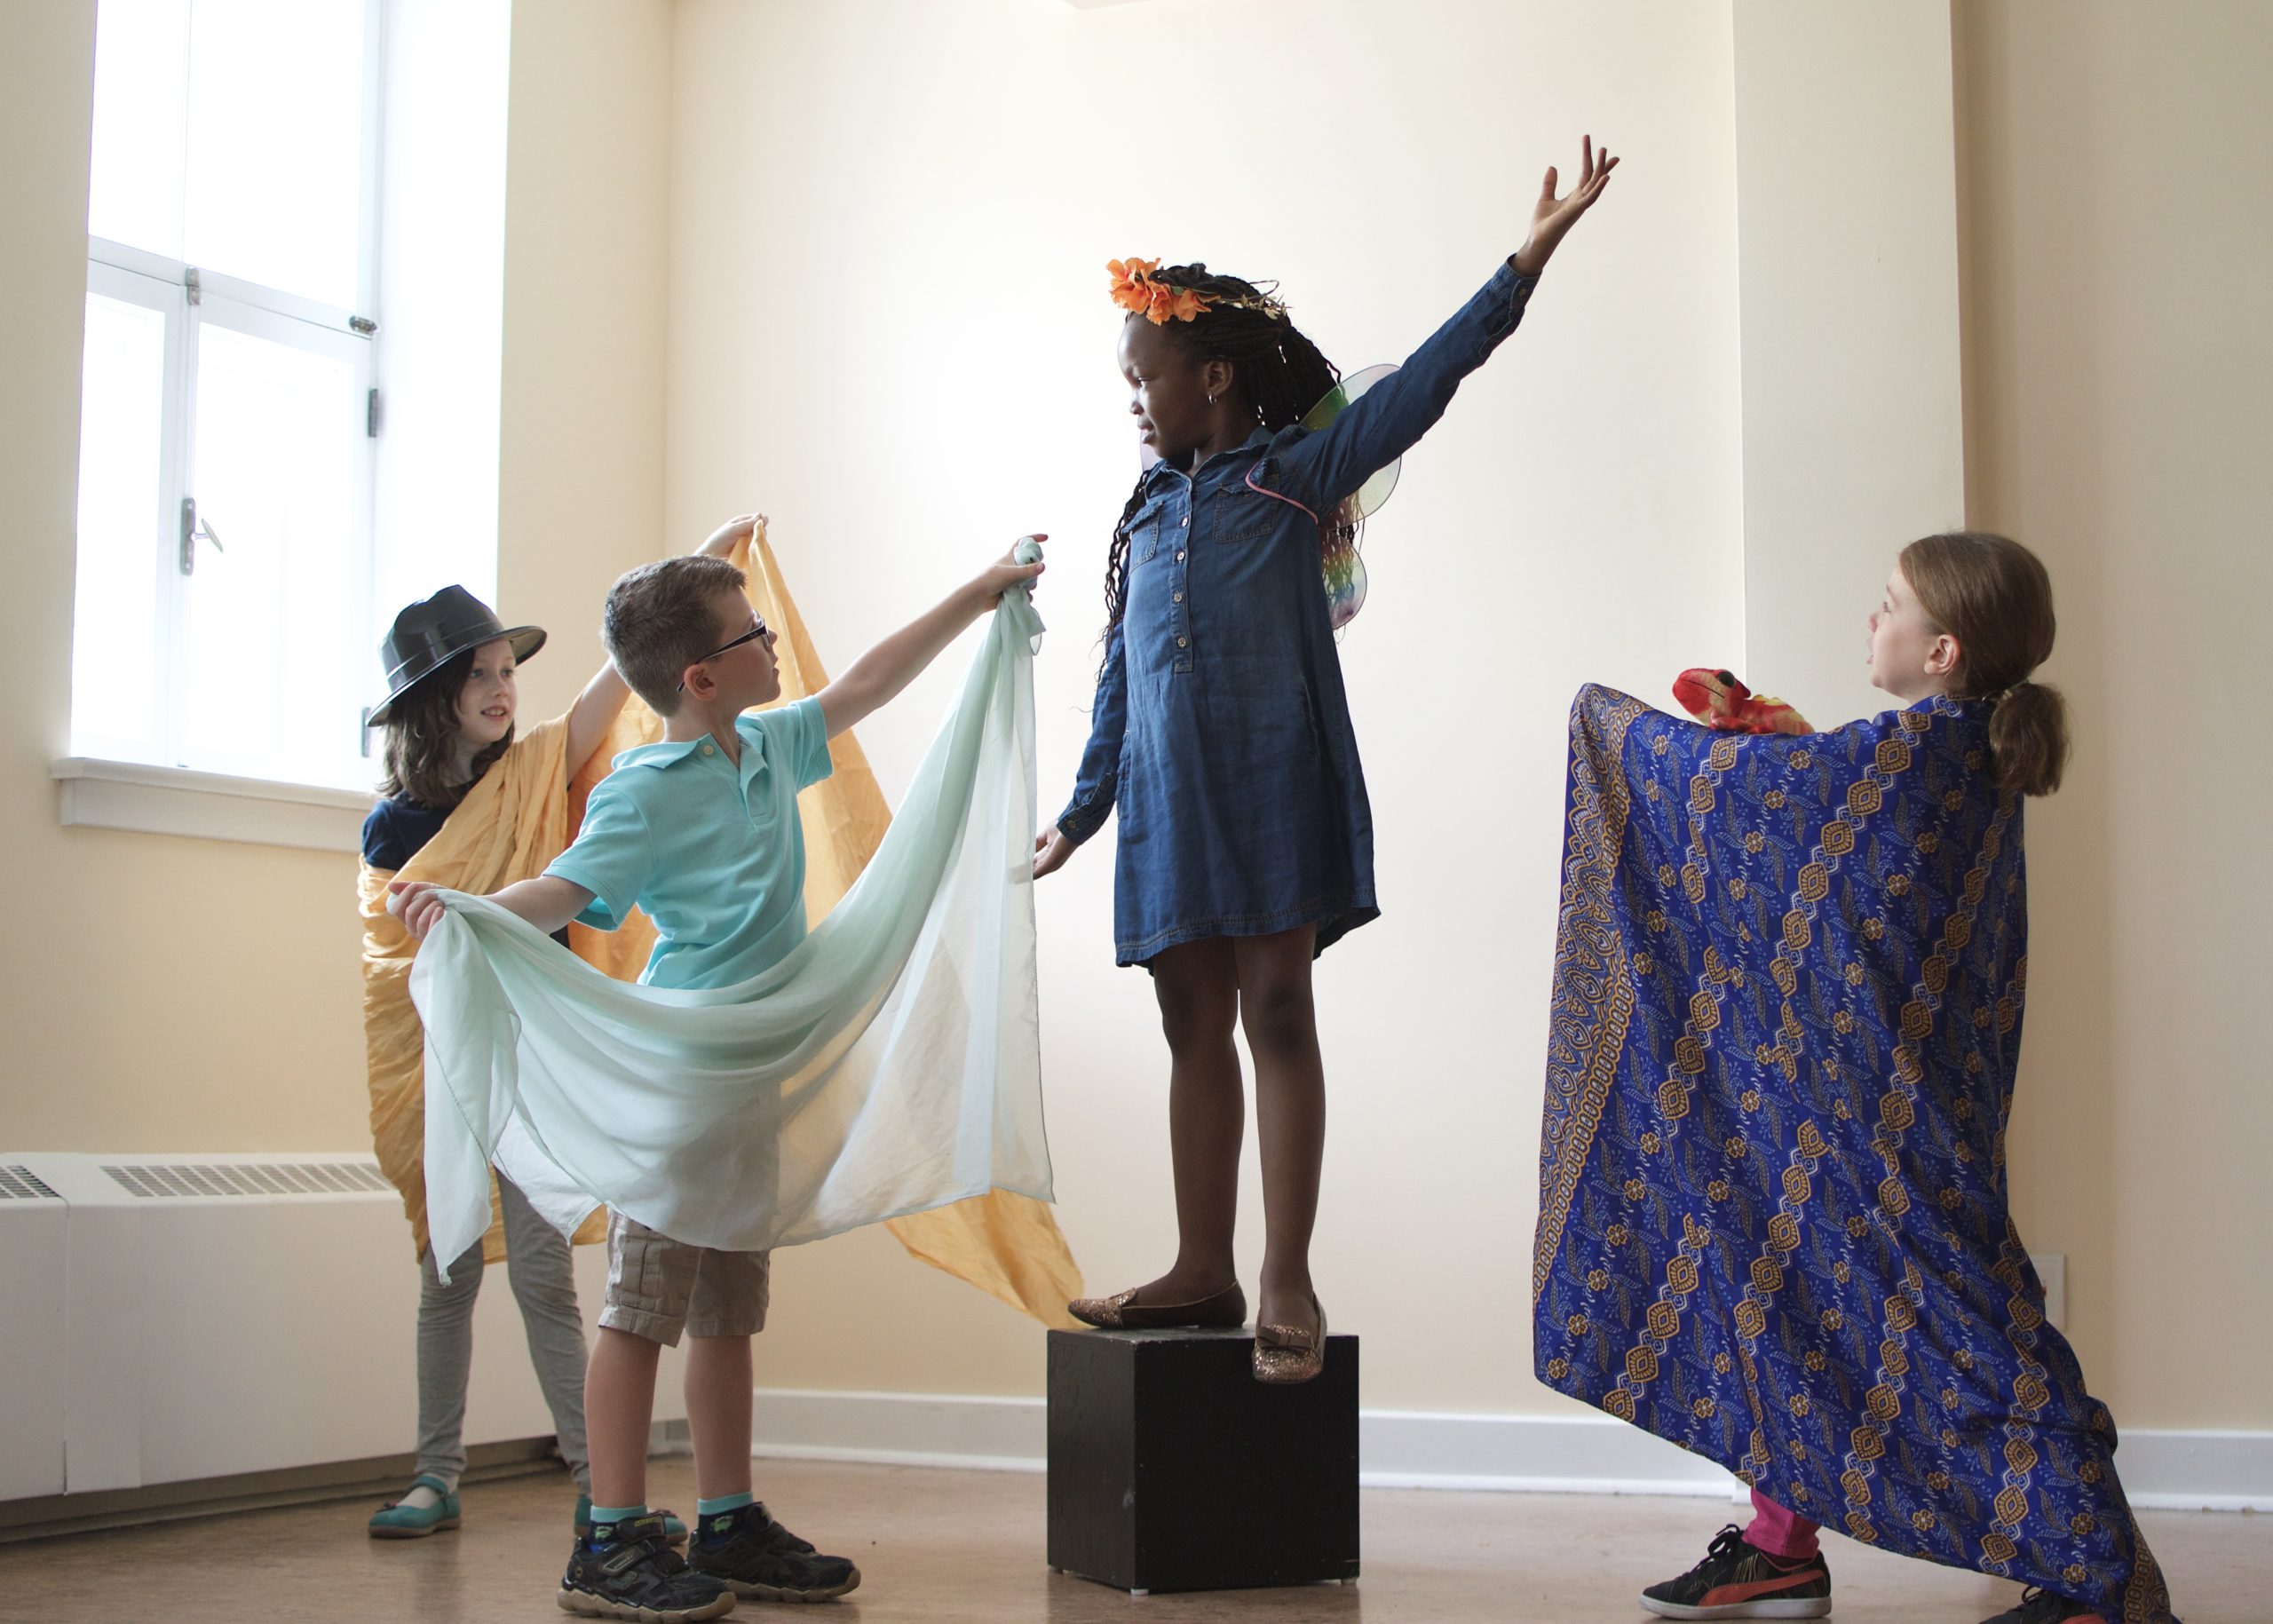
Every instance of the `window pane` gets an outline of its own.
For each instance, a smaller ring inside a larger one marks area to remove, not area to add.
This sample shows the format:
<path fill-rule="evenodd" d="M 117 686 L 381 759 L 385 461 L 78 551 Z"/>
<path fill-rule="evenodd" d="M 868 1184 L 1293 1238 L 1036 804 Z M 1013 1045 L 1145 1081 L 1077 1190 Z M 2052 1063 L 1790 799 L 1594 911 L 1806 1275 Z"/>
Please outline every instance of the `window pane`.
<path fill-rule="evenodd" d="M 72 731 L 74 753 L 152 760 L 157 749 L 157 662 L 162 641 L 158 592 L 165 525 L 160 488 L 166 329 L 163 313 L 91 293 L 87 297 L 77 518 Z"/>
<path fill-rule="evenodd" d="M 101 0 L 99 5 L 89 226 L 91 234 L 173 257 L 181 258 L 190 0 Z"/>
<path fill-rule="evenodd" d="M 356 304 L 360 216 L 365 40 L 363 0 L 195 0 L 190 17 L 185 258 L 201 266 L 347 308 Z"/>
<path fill-rule="evenodd" d="M 355 579 L 355 452 L 362 400 L 351 363 L 219 326 L 209 319 L 200 329 L 193 488 L 201 518 L 218 535 L 219 546 L 200 541 L 185 630 L 188 642 L 182 715 L 185 765 L 259 777 L 356 786 L 370 776 L 357 752 L 362 670 L 368 659 L 357 613 L 363 596 Z"/>

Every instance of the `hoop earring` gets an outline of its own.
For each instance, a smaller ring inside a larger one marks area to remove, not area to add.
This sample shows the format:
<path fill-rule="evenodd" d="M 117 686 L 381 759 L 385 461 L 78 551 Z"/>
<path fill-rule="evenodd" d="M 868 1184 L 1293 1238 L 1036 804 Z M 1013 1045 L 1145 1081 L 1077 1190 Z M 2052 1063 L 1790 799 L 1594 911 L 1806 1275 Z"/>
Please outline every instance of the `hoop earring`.
<path fill-rule="evenodd" d="M 1207 397 L 1207 401 L 1211 407 L 1217 403 L 1218 397 L 1215 394 L 1211 394 Z"/>

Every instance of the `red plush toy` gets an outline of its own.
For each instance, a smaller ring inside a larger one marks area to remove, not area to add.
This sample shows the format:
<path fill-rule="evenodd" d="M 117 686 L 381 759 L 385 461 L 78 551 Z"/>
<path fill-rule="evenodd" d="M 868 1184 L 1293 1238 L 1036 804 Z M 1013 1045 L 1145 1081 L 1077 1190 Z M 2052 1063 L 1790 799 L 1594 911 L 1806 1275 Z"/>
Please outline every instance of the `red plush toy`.
<path fill-rule="evenodd" d="M 1751 733 L 1808 734 L 1815 731 L 1794 708 L 1772 697 L 1756 696 L 1728 669 L 1694 667 L 1683 672 L 1673 683 L 1674 696 L 1696 720 L 1715 730 Z"/>

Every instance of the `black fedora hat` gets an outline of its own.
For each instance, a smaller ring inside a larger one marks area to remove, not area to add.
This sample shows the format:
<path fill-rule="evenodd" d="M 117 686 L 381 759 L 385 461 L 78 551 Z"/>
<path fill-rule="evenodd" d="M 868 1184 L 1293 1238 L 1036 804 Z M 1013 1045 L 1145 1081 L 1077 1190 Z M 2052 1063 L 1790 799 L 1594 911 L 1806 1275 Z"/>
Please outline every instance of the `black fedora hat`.
<path fill-rule="evenodd" d="M 535 625 L 506 629 L 491 609 L 462 586 L 454 584 L 402 610 L 380 646 L 388 691 L 383 702 L 369 713 L 366 726 L 381 725 L 388 720 L 394 702 L 458 654 L 500 639 L 510 640 L 516 662 L 527 661 L 543 646 L 548 633 Z"/>

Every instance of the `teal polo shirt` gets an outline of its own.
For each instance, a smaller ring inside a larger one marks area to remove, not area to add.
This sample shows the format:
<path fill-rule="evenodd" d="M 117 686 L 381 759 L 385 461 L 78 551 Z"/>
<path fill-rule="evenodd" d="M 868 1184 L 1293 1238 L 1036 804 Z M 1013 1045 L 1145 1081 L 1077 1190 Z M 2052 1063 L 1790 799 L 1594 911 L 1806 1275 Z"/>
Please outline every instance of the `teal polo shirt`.
<path fill-rule="evenodd" d="M 806 935 L 804 852 L 796 796 L 832 772 L 826 724 L 817 699 L 738 717 L 741 757 L 738 764 L 710 738 L 638 747 L 614 757 L 612 772 L 592 790 L 578 836 L 545 870 L 594 894 L 578 922 L 602 930 L 616 930 L 635 907 L 648 915 L 659 935 L 640 981 L 666 988 L 719 987 L 746 980 L 779 962 Z"/>

